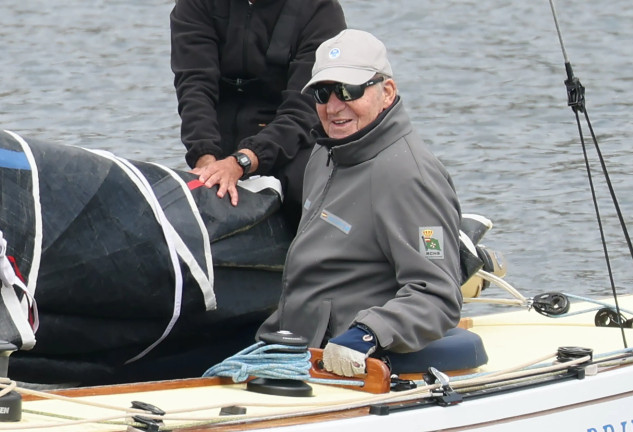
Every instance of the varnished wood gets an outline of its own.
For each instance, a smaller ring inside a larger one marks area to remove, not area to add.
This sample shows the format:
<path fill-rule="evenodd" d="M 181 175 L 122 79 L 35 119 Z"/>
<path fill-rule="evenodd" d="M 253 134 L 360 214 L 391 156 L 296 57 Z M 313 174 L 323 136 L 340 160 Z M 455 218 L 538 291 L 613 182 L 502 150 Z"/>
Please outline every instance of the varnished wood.
<path fill-rule="evenodd" d="M 372 358 L 366 359 L 366 368 L 367 372 L 365 375 L 348 378 L 331 373 L 323 369 L 321 365 L 323 356 L 323 350 L 310 347 L 312 367 L 309 374 L 314 378 L 355 381 L 362 380 L 365 384 L 361 387 L 353 385 L 348 386 L 344 385 L 339 386 L 342 387 L 377 394 L 388 393 L 390 390 L 390 371 L 386 364 L 378 359 Z"/>
<path fill-rule="evenodd" d="M 473 319 L 469 317 L 463 317 L 465 318 L 461 318 L 459 322 L 457 327 L 460 328 L 467 330 L 473 328 L 474 324 Z"/>
<path fill-rule="evenodd" d="M 206 378 L 194 378 L 173 380 L 144 382 L 124 384 L 87 387 L 73 388 L 45 391 L 48 393 L 70 397 L 78 397 L 120 394 L 143 392 L 176 389 L 191 388 L 205 386 L 212 386 L 233 384 L 232 378 L 220 377 L 210 377 Z M 44 398 L 32 395 L 23 395 L 23 401 L 39 400 Z"/>

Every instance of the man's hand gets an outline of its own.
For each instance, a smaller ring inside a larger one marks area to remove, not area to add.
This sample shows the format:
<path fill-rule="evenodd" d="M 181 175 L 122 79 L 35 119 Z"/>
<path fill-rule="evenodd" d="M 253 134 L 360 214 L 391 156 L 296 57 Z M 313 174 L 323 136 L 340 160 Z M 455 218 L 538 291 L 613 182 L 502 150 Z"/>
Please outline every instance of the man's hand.
<path fill-rule="evenodd" d="M 376 350 L 377 342 L 373 334 L 369 331 L 363 328 L 356 326 L 352 326 L 349 330 L 337 337 L 330 339 L 323 352 L 323 361 L 325 369 L 338 375 L 351 377 L 352 376 L 365 374 L 365 359 Z"/>
<path fill-rule="evenodd" d="M 199 175 L 199 181 L 209 188 L 218 185 L 217 197 L 223 198 L 228 192 L 232 206 L 237 206 L 239 200 L 237 188 L 237 183 L 243 174 L 243 169 L 237 162 L 235 158 L 231 156 L 221 160 L 217 160 L 213 155 L 204 155 L 197 160 L 196 167 L 190 172 Z M 247 154 L 251 160 L 251 173 L 257 169 L 258 159 L 252 151 L 246 149 L 241 151 Z"/>

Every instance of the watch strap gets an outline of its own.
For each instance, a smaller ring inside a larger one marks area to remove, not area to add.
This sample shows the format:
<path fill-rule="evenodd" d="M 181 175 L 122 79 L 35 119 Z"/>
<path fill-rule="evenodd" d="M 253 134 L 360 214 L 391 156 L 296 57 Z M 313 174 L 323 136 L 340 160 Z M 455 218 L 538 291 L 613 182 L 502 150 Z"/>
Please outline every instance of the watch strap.
<path fill-rule="evenodd" d="M 250 170 L 252 162 L 249 156 L 244 153 L 238 151 L 230 155 L 235 158 L 238 164 L 243 170 L 243 174 L 240 178 L 240 180 L 244 180 L 248 178 L 250 174 Z"/>

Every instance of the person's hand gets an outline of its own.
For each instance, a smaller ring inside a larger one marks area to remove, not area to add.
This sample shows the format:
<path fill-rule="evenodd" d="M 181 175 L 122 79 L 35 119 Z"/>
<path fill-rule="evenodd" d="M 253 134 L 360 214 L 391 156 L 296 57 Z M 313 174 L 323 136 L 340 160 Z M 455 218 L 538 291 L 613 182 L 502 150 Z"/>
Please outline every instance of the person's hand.
<path fill-rule="evenodd" d="M 218 185 L 217 197 L 223 198 L 228 192 L 232 206 L 237 206 L 238 200 L 237 182 L 243 174 L 243 170 L 239 165 L 233 156 L 218 161 L 212 155 L 204 155 L 198 161 L 195 168 L 190 172 L 199 175 L 199 181 L 209 188 Z"/>
<path fill-rule="evenodd" d="M 361 375 L 365 373 L 365 359 L 376 350 L 377 343 L 374 335 L 369 331 L 357 326 L 353 326 L 349 330 L 337 337 L 330 339 L 323 352 L 323 363 L 326 370 L 335 374 L 349 377 L 357 375 Z"/>
<path fill-rule="evenodd" d="M 217 160 L 213 155 L 203 155 L 198 160 L 194 169 L 191 170 L 192 173 L 199 175 L 199 181 L 208 188 L 218 185 L 217 197 L 223 198 L 228 192 L 232 206 L 237 206 L 238 202 L 238 196 L 237 183 L 244 173 L 242 168 L 234 157 L 230 156 L 221 160 Z M 258 166 L 258 158 L 251 150 L 245 149 L 239 150 L 251 158 L 251 172 L 255 171 Z"/>

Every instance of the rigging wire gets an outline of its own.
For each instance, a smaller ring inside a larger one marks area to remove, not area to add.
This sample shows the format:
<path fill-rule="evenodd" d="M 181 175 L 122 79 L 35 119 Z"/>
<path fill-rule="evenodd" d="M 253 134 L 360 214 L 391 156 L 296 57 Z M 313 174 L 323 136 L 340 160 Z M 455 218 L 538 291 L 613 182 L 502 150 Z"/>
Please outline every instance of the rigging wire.
<path fill-rule="evenodd" d="M 605 162 L 587 112 L 585 104 L 585 89 L 578 78 L 574 76 L 572 67 L 565 49 L 556 11 L 554 0 L 549 0 L 550 5 L 563 55 L 567 77 L 565 81 L 568 97 L 568 104 L 574 112 L 582 146 L 588 178 L 600 233 L 604 253 L 617 314 L 620 316 L 620 309 L 607 246 L 592 176 L 580 119 L 579 112 L 583 113 L 594 144 L 605 180 L 625 238 L 632 258 L 633 258 L 633 248 L 614 189 L 611 182 Z M 624 346 L 628 349 L 624 327 L 624 322 L 619 322 Z"/>

